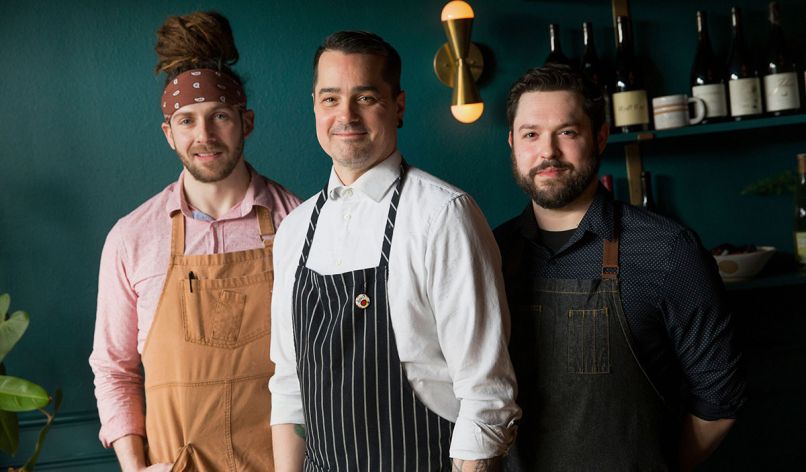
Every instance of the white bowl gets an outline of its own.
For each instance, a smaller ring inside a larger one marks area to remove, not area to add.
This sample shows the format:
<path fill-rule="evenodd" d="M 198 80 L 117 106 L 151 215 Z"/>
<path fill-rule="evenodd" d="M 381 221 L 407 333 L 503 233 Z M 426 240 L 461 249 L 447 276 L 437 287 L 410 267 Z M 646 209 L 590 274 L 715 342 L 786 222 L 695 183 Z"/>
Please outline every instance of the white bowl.
<path fill-rule="evenodd" d="M 775 252 L 775 248 L 770 246 L 759 246 L 755 252 L 719 256 L 715 255 L 720 275 L 725 282 L 746 280 L 755 277 L 761 270 Z"/>

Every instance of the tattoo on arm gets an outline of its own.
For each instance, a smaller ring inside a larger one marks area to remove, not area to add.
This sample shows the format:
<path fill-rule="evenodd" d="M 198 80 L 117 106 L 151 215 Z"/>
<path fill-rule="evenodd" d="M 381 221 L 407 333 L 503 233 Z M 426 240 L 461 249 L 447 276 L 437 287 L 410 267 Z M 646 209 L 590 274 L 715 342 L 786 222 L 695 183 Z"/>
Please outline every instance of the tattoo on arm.
<path fill-rule="evenodd" d="M 496 457 L 494 458 L 477 460 L 473 461 L 456 459 L 452 459 L 452 472 L 462 472 L 465 463 L 472 464 L 472 472 L 498 472 L 502 471 L 500 457 Z"/>
<path fill-rule="evenodd" d="M 304 440 L 306 437 L 306 432 L 305 425 L 301 424 L 295 424 L 294 426 L 294 430 L 295 434 Z"/>

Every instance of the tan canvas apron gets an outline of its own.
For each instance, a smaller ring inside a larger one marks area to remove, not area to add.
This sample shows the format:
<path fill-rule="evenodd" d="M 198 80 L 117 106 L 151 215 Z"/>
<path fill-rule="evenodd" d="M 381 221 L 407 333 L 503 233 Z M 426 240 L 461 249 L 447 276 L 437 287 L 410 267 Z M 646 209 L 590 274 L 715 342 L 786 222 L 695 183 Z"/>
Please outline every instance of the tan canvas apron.
<path fill-rule="evenodd" d="M 145 377 L 148 454 L 151 463 L 176 462 L 173 470 L 178 472 L 273 471 L 273 463 L 269 420 L 270 400 L 267 383 L 275 368 L 269 359 L 270 308 L 272 281 L 272 246 L 274 230 L 270 212 L 265 207 L 255 206 L 263 248 L 236 252 L 206 255 L 184 256 L 185 226 L 183 213 L 177 211 L 172 217 L 172 244 L 170 261 L 164 287 L 142 355 Z"/>

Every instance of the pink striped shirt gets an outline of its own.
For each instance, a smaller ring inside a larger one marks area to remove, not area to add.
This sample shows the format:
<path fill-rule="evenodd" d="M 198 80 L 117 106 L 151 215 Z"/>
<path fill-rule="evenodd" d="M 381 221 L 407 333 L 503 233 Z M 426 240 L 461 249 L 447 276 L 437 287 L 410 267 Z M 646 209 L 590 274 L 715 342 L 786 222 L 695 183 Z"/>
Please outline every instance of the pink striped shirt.
<path fill-rule="evenodd" d="M 94 345 L 89 361 L 95 376 L 95 390 L 101 424 L 99 438 L 106 448 L 119 437 L 131 434 L 145 435 L 143 378 L 140 365 L 140 357 L 163 287 L 170 254 L 171 223 L 170 215 L 179 209 L 186 216 L 186 255 L 232 252 L 262 247 L 263 243 L 258 236 L 257 221 L 253 207 L 257 205 L 271 209 L 275 228 L 300 203 L 299 199 L 278 184 L 260 175 L 250 167 L 252 178 L 244 199 L 217 220 L 194 219 L 192 210 L 185 200 L 183 189 L 184 170 L 178 180 L 118 221 L 108 234 L 101 256 Z"/>

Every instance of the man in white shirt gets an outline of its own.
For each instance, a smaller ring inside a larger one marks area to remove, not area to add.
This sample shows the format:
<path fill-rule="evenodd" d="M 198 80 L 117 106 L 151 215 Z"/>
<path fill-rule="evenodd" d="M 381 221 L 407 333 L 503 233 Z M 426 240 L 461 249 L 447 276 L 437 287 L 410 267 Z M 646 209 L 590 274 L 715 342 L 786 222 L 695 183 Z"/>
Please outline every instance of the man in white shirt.
<path fill-rule="evenodd" d="M 397 129 L 402 123 L 406 95 L 400 89 L 400 58 L 396 51 L 378 36 L 364 32 L 337 32 L 327 38 L 315 55 L 313 100 L 318 141 L 334 163 L 326 188 L 289 215 L 275 237 L 275 283 L 273 292 L 271 357 L 277 368 L 269 384 L 272 392 L 272 424 L 276 471 L 325 470 L 495 470 L 515 436 L 514 422 L 521 413 L 515 402 L 515 381 L 507 350 L 509 322 L 500 272 L 500 259 L 493 236 L 478 206 L 467 194 L 415 168 L 408 167 L 397 149 Z"/>

